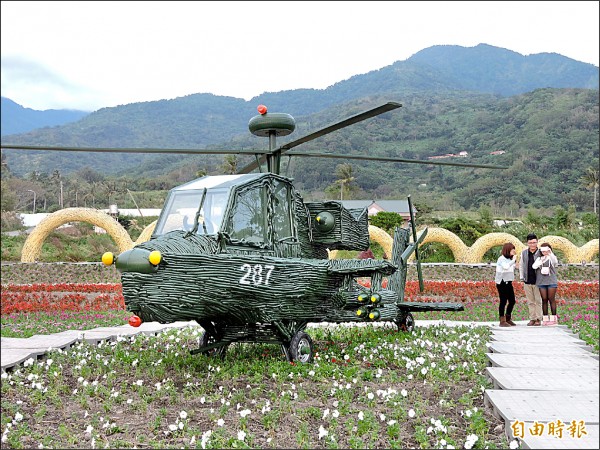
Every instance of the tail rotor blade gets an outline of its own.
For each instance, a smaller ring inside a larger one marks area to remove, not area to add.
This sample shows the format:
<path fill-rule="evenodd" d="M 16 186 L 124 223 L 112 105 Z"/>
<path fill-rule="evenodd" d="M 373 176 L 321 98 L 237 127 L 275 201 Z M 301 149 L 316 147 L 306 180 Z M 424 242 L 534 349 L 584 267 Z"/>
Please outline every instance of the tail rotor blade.
<path fill-rule="evenodd" d="M 408 200 L 409 212 L 411 221 L 411 225 L 413 237 L 413 241 L 415 242 L 415 258 L 416 260 L 418 277 L 420 290 L 422 293 L 424 290 L 424 285 L 421 266 L 419 255 L 418 242 L 416 230 L 416 226 L 411 198 L 408 194 Z"/>

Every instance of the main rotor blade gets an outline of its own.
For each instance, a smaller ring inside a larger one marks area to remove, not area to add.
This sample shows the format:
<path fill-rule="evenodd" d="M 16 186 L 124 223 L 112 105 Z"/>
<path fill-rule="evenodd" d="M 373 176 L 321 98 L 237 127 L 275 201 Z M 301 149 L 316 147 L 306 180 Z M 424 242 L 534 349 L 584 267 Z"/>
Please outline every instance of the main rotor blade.
<path fill-rule="evenodd" d="M 273 152 L 282 154 L 295 147 L 303 143 L 305 143 L 335 131 L 356 123 L 381 114 L 398 108 L 402 106 L 400 103 L 394 102 L 388 102 L 388 103 L 366 111 L 316 131 L 296 140 L 292 141 L 277 148 Z M 261 165 L 267 159 L 262 155 L 258 161 L 253 161 L 237 172 L 240 174 L 247 174 L 259 167 L 259 161 Z"/>
<path fill-rule="evenodd" d="M 409 159 L 390 157 L 365 156 L 357 155 L 343 155 L 327 153 L 305 152 L 297 152 L 291 151 L 286 153 L 287 156 L 318 157 L 340 159 L 349 159 L 373 161 L 381 161 L 405 163 L 409 163 L 435 165 L 441 165 L 478 168 L 499 169 L 508 169 L 508 166 L 500 166 L 484 164 L 458 163 L 441 161 L 421 160 Z"/>
<path fill-rule="evenodd" d="M 364 120 L 398 108 L 402 106 L 400 103 L 392 102 L 388 102 L 388 103 L 356 115 L 331 125 L 316 131 L 303 137 L 281 146 L 277 149 L 283 152 L 299 145 L 325 135 L 353 124 Z"/>
<path fill-rule="evenodd" d="M 87 152 L 123 153 L 148 153 L 186 154 L 249 154 L 253 155 L 258 154 L 267 154 L 272 153 L 268 150 L 257 150 L 243 149 L 239 150 L 227 149 L 185 149 L 163 148 L 107 148 L 85 147 L 62 147 L 40 146 L 29 146 L 21 145 L 1 144 L 0 149 L 31 150 L 62 151 Z"/>

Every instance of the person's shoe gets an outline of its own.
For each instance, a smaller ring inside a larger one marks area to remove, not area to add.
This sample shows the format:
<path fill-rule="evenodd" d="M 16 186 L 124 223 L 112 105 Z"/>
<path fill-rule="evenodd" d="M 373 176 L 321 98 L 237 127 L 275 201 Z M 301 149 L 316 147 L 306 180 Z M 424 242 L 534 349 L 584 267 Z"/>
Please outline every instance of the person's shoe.
<path fill-rule="evenodd" d="M 527 324 L 527 326 L 531 326 L 535 325 L 536 321 L 537 320 L 530 320 Z"/>
<path fill-rule="evenodd" d="M 506 315 L 506 322 L 511 326 L 516 326 L 517 324 L 513 321 L 511 319 L 511 315 Z"/>
<path fill-rule="evenodd" d="M 541 321 L 542 320 L 538 319 L 534 321 L 536 322 L 531 326 L 541 326 Z"/>
<path fill-rule="evenodd" d="M 506 318 L 505 316 L 500 316 L 500 321 L 499 326 L 502 327 L 510 327 L 510 324 L 507 323 Z"/>

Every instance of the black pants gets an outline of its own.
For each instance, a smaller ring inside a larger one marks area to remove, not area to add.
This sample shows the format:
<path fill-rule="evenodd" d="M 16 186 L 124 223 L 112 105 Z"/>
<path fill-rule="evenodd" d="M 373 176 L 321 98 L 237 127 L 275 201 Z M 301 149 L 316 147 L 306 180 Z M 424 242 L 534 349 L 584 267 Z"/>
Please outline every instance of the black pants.
<path fill-rule="evenodd" d="M 499 316 L 511 316 L 513 308 L 515 304 L 515 296 L 512 281 L 507 281 L 502 280 L 500 284 L 496 284 L 500 300 L 499 309 Z M 506 315 L 505 312 L 505 307 L 506 309 Z"/>

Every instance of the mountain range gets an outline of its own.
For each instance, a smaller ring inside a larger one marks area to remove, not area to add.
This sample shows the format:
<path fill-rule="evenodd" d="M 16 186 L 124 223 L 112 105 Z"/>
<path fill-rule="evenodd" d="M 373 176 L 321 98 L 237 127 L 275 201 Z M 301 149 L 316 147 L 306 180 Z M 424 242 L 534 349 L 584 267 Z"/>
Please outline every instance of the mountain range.
<path fill-rule="evenodd" d="M 0 130 L 2 136 L 13 134 L 24 133 L 35 129 L 63 125 L 70 122 L 75 122 L 89 114 L 89 112 L 76 110 L 54 109 L 40 111 L 24 107 L 5 97 L 1 97 L 0 102 L 0 113 L 1 123 Z"/>
<path fill-rule="evenodd" d="M 63 124 L 46 123 L 25 133 L 28 110 L 2 98 L 2 143 L 25 145 L 142 148 L 264 148 L 267 144 L 247 131 L 248 120 L 256 114 L 256 106 L 261 103 L 269 106 L 269 111 L 289 113 L 297 119 L 296 131 L 288 141 L 386 101 L 397 101 L 403 104 L 400 112 L 386 114 L 303 145 L 302 150 L 325 150 L 344 153 L 380 154 L 408 158 L 426 158 L 466 152 L 466 162 L 500 162 L 509 164 L 514 174 L 540 149 L 551 153 L 553 163 L 557 155 L 577 149 L 578 157 L 561 177 L 575 191 L 578 171 L 598 164 L 598 106 L 599 68 L 551 52 L 526 56 L 482 43 L 474 47 L 439 45 L 422 50 L 406 60 L 341 81 L 325 89 L 302 89 L 264 93 L 250 100 L 200 93 L 174 99 L 137 103 L 102 109 L 89 114 L 74 110 L 63 116 Z M 103 173 L 135 177 L 162 176 L 190 165 L 211 172 L 219 170 L 222 157 L 83 153 L 47 152 L 3 150 L 12 174 L 23 176 L 35 167 L 37 171 L 70 173 L 88 167 Z M 486 180 L 498 180 L 498 173 L 433 168 L 426 166 L 390 164 L 382 171 L 377 164 L 361 164 L 359 182 L 362 194 L 372 197 L 393 196 L 395 191 L 409 188 L 415 183 L 431 187 L 432 193 L 453 190 L 464 197 L 467 187 L 460 180 L 472 180 L 476 184 Z M 302 158 L 293 163 L 294 175 L 305 190 L 318 191 L 335 180 L 335 162 Z M 575 200 L 564 197 L 564 189 L 553 187 L 549 197 L 556 203 Z M 480 203 L 495 198 L 493 193 L 484 192 L 475 197 Z"/>

